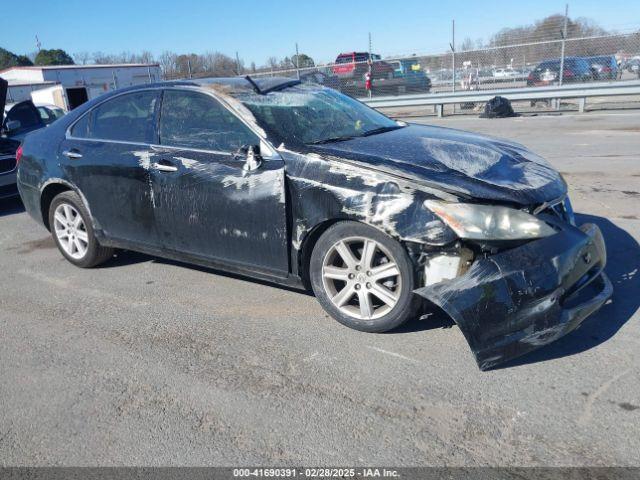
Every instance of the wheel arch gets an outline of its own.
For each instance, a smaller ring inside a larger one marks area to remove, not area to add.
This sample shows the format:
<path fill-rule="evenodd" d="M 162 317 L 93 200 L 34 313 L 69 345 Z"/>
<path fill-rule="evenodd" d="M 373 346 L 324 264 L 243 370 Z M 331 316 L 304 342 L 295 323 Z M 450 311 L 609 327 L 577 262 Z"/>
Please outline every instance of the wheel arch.
<path fill-rule="evenodd" d="M 94 229 L 96 228 L 95 222 L 86 199 L 76 186 L 64 179 L 55 178 L 49 180 L 41 187 L 40 202 L 40 211 L 44 225 L 50 232 L 49 217 L 49 211 L 51 203 L 56 196 L 66 191 L 74 191 L 80 198 L 91 217 L 91 219 Z"/>
<path fill-rule="evenodd" d="M 309 268 L 312 252 L 318 240 L 325 231 L 337 222 L 348 220 L 344 218 L 333 218 L 322 221 L 309 230 L 302 239 L 301 246 L 298 252 L 298 269 L 299 275 L 302 280 L 305 287 L 310 290 L 311 286 L 309 274 Z"/>

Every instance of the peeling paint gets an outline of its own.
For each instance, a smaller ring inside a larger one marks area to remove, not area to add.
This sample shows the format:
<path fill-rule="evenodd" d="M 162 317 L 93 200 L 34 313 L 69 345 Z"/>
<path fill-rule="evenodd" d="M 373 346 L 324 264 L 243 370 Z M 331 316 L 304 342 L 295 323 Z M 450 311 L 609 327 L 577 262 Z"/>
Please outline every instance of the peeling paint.
<path fill-rule="evenodd" d="M 152 164 L 152 158 L 154 155 L 154 153 L 147 150 L 137 151 L 130 152 L 139 159 L 139 164 L 145 171 L 149 172 Z M 149 193 L 151 204 L 156 209 L 154 190 L 152 183 L 151 175 L 147 174 L 149 189 Z"/>

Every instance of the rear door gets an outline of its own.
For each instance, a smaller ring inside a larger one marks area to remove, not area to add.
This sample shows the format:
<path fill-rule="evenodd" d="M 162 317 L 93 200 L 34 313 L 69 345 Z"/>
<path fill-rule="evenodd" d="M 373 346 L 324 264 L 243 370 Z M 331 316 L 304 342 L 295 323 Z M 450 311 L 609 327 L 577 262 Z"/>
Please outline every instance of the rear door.
<path fill-rule="evenodd" d="M 98 228 L 106 236 L 123 242 L 146 246 L 157 247 L 159 243 L 154 221 L 153 200 L 150 184 L 150 172 L 152 151 L 150 145 L 155 137 L 156 109 L 159 103 L 159 90 L 141 90 L 113 97 L 102 103 L 80 118 L 71 128 L 66 138 L 60 146 L 59 158 L 69 180 L 77 186 L 85 197 Z"/>
<path fill-rule="evenodd" d="M 265 158 L 260 167 L 250 171 L 243 169 L 246 160 L 235 153 L 242 145 L 258 145 L 262 140 L 246 124 L 214 97 L 202 92 L 178 88 L 164 90 L 159 125 L 159 145 L 153 162 L 160 167 L 152 170 L 153 190 L 159 233 L 166 248 L 199 257 L 237 264 L 282 275 L 288 273 L 288 259 L 284 180 L 284 161 L 274 152 L 273 158 Z"/>

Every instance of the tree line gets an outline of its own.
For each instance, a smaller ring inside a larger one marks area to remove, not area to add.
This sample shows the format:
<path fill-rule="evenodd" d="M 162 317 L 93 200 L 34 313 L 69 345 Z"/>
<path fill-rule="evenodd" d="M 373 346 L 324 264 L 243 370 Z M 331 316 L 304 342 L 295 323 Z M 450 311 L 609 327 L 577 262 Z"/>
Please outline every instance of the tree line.
<path fill-rule="evenodd" d="M 189 77 L 226 76 L 314 67 L 315 63 L 311 57 L 303 53 L 282 58 L 269 57 L 263 65 L 257 66 L 254 61 L 247 65 L 238 55 L 234 57 L 215 51 L 206 52 L 201 54 L 166 51 L 157 56 L 147 50 L 140 53 L 123 52 L 116 54 L 80 51 L 70 55 L 62 49 L 43 49 L 28 55 L 18 55 L 0 48 L 0 69 L 15 66 L 42 65 L 143 63 L 158 63 L 167 79 Z M 552 15 L 528 25 L 502 29 L 485 41 L 466 38 L 456 48 L 456 64 L 461 65 L 465 62 L 482 66 L 514 64 L 518 65 L 534 63 L 559 56 L 559 42 L 562 38 L 564 26 L 564 15 Z M 618 35 L 601 27 L 591 20 L 582 18 L 574 19 L 568 18 L 567 25 L 566 55 L 582 56 L 612 54 L 622 51 L 637 53 L 640 48 L 640 32 L 633 35 Z M 450 68 L 450 54 L 445 53 L 438 55 L 414 56 L 426 69 Z M 602 37 L 589 40 L 571 42 L 571 38 Z"/>
<path fill-rule="evenodd" d="M 115 54 L 106 53 L 99 51 L 91 53 L 84 51 L 76 52 L 71 55 L 61 49 L 41 50 L 28 55 L 18 55 L 0 47 L 0 69 L 16 66 L 49 65 L 128 64 L 132 63 L 159 64 L 166 79 L 193 77 L 218 76 L 229 76 L 275 70 L 314 67 L 314 62 L 311 57 L 303 53 L 282 58 L 269 57 L 264 65 L 258 66 L 253 61 L 247 66 L 242 58 L 234 58 L 216 51 L 199 54 L 193 53 L 181 54 L 170 51 L 166 51 L 156 57 L 149 50 L 139 53 L 123 52 Z"/>
<path fill-rule="evenodd" d="M 560 58 L 564 26 L 564 15 L 552 15 L 528 25 L 503 29 L 490 36 L 486 42 L 481 39 L 475 40 L 468 37 L 455 47 L 456 69 L 466 64 L 478 68 L 513 65 L 514 67 L 534 65 L 544 60 Z M 604 29 L 592 20 L 581 18 L 574 19 L 568 18 L 565 48 L 565 56 L 589 56 L 622 54 L 633 55 L 640 53 L 640 32 L 629 34 L 621 34 Z M 452 56 L 450 51 L 435 55 L 414 55 L 415 61 L 430 71 L 450 70 L 452 65 Z"/>
<path fill-rule="evenodd" d="M 59 49 L 43 49 L 28 55 L 18 55 L 3 48 L 0 48 L 0 69 L 3 69 L 16 66 L 51 65 L 65 65 L 74 64 L 73 58 L 63 50 Z"/>

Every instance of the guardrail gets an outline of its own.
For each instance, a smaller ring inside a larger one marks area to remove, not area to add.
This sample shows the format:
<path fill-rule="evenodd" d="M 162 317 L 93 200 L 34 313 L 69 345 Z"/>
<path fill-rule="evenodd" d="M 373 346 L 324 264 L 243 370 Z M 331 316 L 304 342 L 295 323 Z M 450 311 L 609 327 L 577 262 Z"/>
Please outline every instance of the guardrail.
<path fill-rule="evenodd" d="M 359 100 L 374 108 L 408 107 L 421 106 L 434 106 L 439 117 L 443 117 L 444 105 L 449 104 L 486 102 L 496 96 L 501 96 L 513 101 L 521 100 L 564 99 L 578 99 L 578 108 L 581 113 L 585 110 L 587 98 L 628 95 L 640 95 L 640 80 L 611 82 L 541 87 L 532 87 L 513 89 L 500 89 L 476 91 L 464 91 L 447 93 L 421 94 L 414 94 L 399 96 L 389 96 L 369 98 L 360 98 Z"/>

